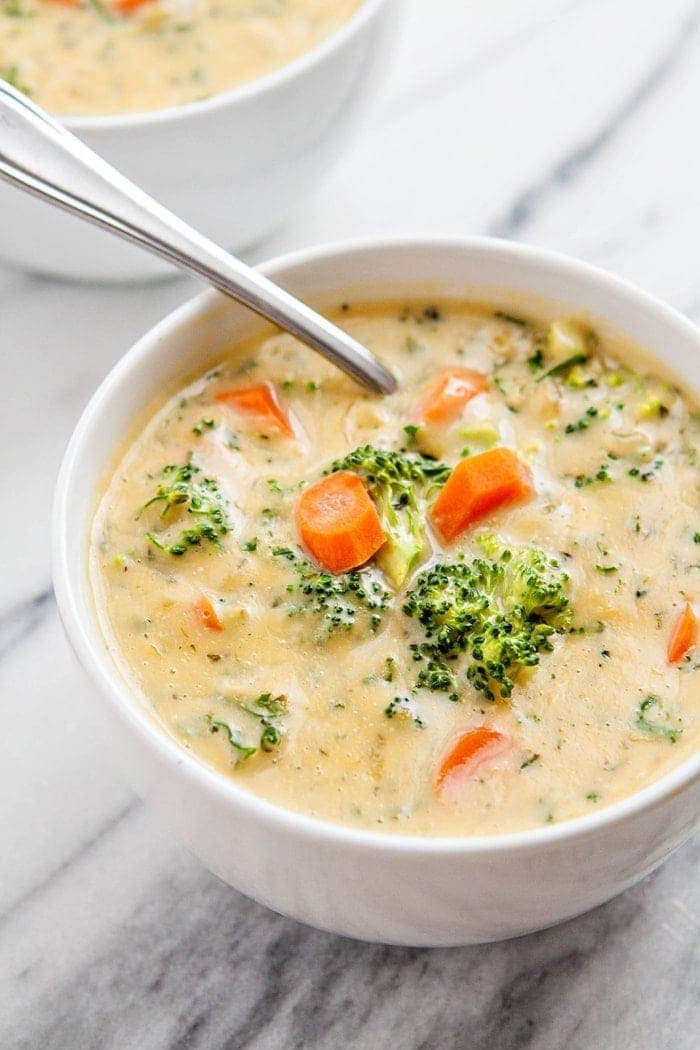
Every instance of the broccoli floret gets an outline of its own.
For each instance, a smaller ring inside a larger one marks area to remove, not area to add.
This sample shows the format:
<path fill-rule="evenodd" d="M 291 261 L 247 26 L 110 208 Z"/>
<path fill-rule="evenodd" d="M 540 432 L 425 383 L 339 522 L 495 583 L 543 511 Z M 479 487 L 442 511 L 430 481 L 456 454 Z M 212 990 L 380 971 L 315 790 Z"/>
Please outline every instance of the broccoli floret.
<path fill-rule="evenodd" d="M 441 659 L 428 659 L 426 666 L 420 670 L 417 680 L 417 685 L 434 691 L 449 692 L 452 699 L 457 699 L 454 689 L 455 685 L 453 674 Z"/>
<path fill-rule="evenodd" d="M 459 697 L 456 673 L 450 665 L 463 654 L 469 658 L 465 674 L 470 683 L 490 700 L 510 697 L 519 674 L 523 668 L 538 664 L 540 651 L 552 650 L 551 635 L 570 628 L 571 612 L 566 592 L 568 577 L 556 561 L 534 546 L 514 552 L 504 549 L 492 560 L 477 558 L 468 562 L 462 557 L 454 563 L 441 563 L 421 573 L 414 587 L 408 592 L 403 612 L 423 625 L 426 641 L 412 646 L 414 658 L 426 664 L 419 672 L 417 686 L 450 693 L 453 700 Z"/>
<path fill-rule="evenodd" d="M 450 467 L 418 454 L 381 450 L 367 444 L 357 449 L 342 459 L 332 463 L 331 472 L 346 470 L 355 472 L 363 479 L 378 509 L 387 537 L 377 557 L 377 564 L 397 588 L 401 587 L 410 573 L 420 562 L 427 552 L 428 544 L 423 525 L 425 502 L 433 490 L 444 485 L 450 473 Z"/>
<path fill-rule="evenodd" d="M 192 527 L 184 529 L 169 541 L 150 532 L 145 535 L 154 546 L 175 556 L 182 556 L 190 547 L 198 545 L 205 539 L 218 547 L 220 537 L 226 534 L 229 528 L 224 500 L 215 479 L 200 476 L 200 469 L 188 463 L 182 466 L 168 465 L 161 472 L 162 481 L 158 485 L 154 496 L 143 505 L 136 515 L 137 520 L 145 510 L 153 505 L 163 503 L 158 520 L 168 520 L 174 507 L 197 519 Z"/>
<path fill-rule="evenodd" d="M 383 611 L 390 606 L 390 594 L 369 571 L 357 571 L 336 575 L 319 569 L 288 547 L 276 547 L 271 550 L 274 556 L 287 560 L 297 575 L 298 581 L 287 586 L 286 593 L 295 598 L 289 610 L 289 616 L 312 614 L 321 617 L 328 634 L 341 630 L 349 630 L 361 621 L 365 622 L 372 632 L 376 632 L 381 624 Z"/>

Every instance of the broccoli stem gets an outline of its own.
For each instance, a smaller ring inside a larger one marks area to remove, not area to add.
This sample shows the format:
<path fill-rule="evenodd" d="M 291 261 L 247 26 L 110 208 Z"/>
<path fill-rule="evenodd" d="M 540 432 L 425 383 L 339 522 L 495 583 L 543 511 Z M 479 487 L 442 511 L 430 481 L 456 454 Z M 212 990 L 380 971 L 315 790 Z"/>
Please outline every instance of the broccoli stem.
<path fill-rule="evenodd" d="M 365 483 L 377 507 L 387 538 L 377 556 L 377 565 L 396 588 L 401 588 L 415 568 L 424 560 L 430 550 L 423 523 L 427 500 L 433 492 L 444 484 L 450 473 L 450 467 L 418 454 L 383 450 L 367 445 L 355 450 L 344 458 L 333 463 L 331 472 L 347 470 L 357 473 Z"/>

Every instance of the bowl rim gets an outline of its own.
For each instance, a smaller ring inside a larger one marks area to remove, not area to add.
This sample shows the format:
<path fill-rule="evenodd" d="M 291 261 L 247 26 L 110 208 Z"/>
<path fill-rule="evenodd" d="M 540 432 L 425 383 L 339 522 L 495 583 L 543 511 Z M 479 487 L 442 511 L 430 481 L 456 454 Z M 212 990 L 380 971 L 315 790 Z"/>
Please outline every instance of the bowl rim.
<path fill-rule="evenodd" d="M 302 76 L 313 66 L 321 63 L 355 34 L 360 32 L 389 0 L 362 0 L 360 5 L 347 20 L 329 35 L 291 61 L 265 74 L 200 100 L 150 110 L 100 115 L 56 115 L 59 122 L 77 135 L 88 133 L 131 131 L 160 124 L 172 124 L 238 104 L 242 104 L 257 96 L 261 97 L 285 86 L 290 81 L 298 76 Z"/>
<path fill-rule="evenodd" d="M 57 478 L 52 517 L 52 570 L 57 603 L 69 641 L 100 695 L 100 702 L 107 702 L 175 776 L 182 776 L 192 787 L 216 797 L 221 804 L 245 810 L 275 832 L 293 834 L 309 841 L 325 840 L 328 845 L 358 848 L 367 852 L 413 853 L 417 856 L 450 855 L 483 855 L 534 851 L 568 842 L 612 826 L 661 805 L 700 779 L 700 751 L 645 788 L 594 812 L 549 825 L 500 834 L 471 836 L 424 836 L 355 828 L 301 813 L 266 800 L 209 767 L 183 749 L 130 695 L 107 651 L 96 621 L 81 612 L 81 584 L 85 571 L 84 555 L 72 565 L 67 555 L 70 526 L 71 489 L 90 434 L 119 383 L 135 364 L 148 357 L 175 331 L 194 322 L 222 297 L 212 289 L 184 302 L 144 334 L 110 370 L 86 405 L 69 441 Z M 700 330 L 684 315 L 627 280 L 562 253 L 489 237 L 402 235 L 365 237 L 328 243 L 279 255 L 258 267 L 269 276 L 322 260 L 399 249 L 410 250 L 483 252 L 556 268 L 561 272 L 632 301 L 655 313 L 661 322 L 696 342 L 700 353 Z"/>

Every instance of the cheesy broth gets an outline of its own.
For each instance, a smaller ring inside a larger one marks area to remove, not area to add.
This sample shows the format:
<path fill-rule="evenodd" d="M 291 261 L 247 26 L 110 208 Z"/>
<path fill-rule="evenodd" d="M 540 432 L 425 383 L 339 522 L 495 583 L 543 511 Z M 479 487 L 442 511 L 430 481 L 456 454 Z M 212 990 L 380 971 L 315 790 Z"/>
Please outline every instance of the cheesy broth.
<path fill-rule="evenodd" d="M 60 115 L 100 115 L 145 111 L 197 101 L 260 77 L 287 64 L 333 33 L 357 10 L 363 0 L 98 0 L 0 0 L 0 73 L 46 109 Z"/>
<path fill-rule="evenodd" d="M 698 405 L 650 358 L 621 339 L 570 320 L 505 315 L 481 304 L 415 303 L 338 309 L 339 322 L 386 361 L 400 379 L 399 391 L 390 397 L 371 396 L 286 334 L 267 335 L 235 347 L 225 359 L 156 407 L 125 447 L 94 514 L 89 573 L 107 645 L 133 692 L 183 748 L 214 769 L 271 802 L 332 821 L 390 832 L 442 835 L 492 834 L 534 827 L 588 813 L 641 789 L 687 758 L 698 747 L 700 704 L 697 652 L 689 635 L 672 663 L 668 654 L 682 617 L 692 616 L 700 595 L 700 510 L 698 494 Z M 299 538 L 299 507 L 311 485 L 339 476 L 338 468 L 359 474 L 385 526 L 410 521 L 405 543 L 423 546 L 402 582 L 384 546 L 358 572 L 324 573 Z M 516 465 L 531 488 L 486 507 L 449 544 L 441 538 L 434 511 L 456 464 L 495 463 L 499 456 Z M 363 459 L 388 453 L 421 476 L 410 502 L 400 495 L 383 504 L 377 477 L 362 470 Z M 449 637 L 429 633 L 429 617 L 442 601 L 437 615 L 461 624 Z M 480 379 L 466 401 L 458 387 L 466 374 Z M 497 645 L 506 665 L 486 664 L 488 644 Z M 466 617 L 450 601 L 469 604 Z M 515 606 L 530 602 L 525 620 Z"/>

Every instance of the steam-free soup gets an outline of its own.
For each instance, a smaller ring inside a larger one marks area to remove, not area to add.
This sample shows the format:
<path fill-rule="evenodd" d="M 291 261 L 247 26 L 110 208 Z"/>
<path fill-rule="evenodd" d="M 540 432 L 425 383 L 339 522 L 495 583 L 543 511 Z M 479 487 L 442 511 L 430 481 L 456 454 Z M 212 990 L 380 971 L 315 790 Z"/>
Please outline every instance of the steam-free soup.
<path fill-rule="evenodd" d="M 331 821 L 389 832 L 447 835 L 491 834 L 541 826 L 592 812 L 648 785 L 688 757 L 699 743 L 700 715 L 696 614 L 700 588 L 699 421 L 697 401 L 646 354 L 588 319 L 509 314 L 484 304 L 416 302 L 338 308 L 339 322 L 386 361 L 399 378 L 399 390 L 388 398 L 369 394 L 286 334 L 268 334 L 242 344 L 157 406 L 126 444 L 94 515 L 89 572 L 107 645 L 134 695 L 189 754 L 267 800 Z"/>
<path fill-rule="evenodd" d="M 197 101 L 260 77 L 291 62 L 337 30 L 358 8 L 363 0 L 0 0 L 0 73 L 53 113 L 64 115 L 100 115 L 157 109 Z"/>

